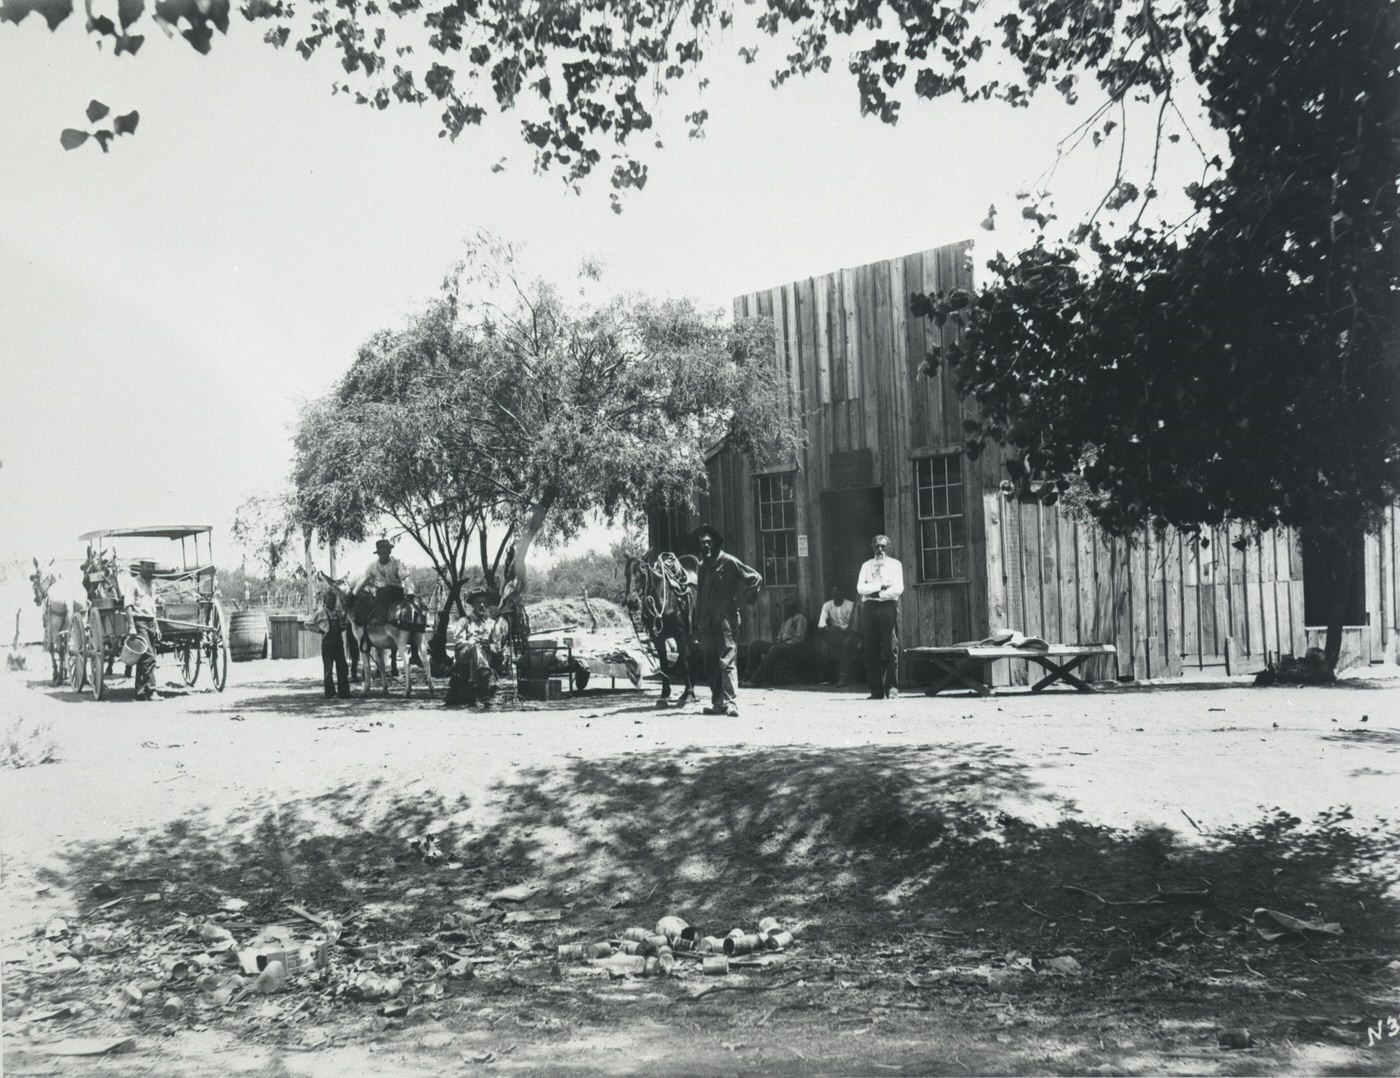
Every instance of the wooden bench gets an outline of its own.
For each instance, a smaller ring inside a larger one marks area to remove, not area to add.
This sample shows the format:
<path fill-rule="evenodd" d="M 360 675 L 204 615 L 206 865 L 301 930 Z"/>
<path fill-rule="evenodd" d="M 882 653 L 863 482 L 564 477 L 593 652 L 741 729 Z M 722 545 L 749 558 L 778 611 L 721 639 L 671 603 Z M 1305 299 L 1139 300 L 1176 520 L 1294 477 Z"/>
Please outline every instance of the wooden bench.
<path fill-rule="evenodd" d="M 934 669 L 934 681 L 923 687 L 924 694 L 932 696 L 950 688 L 968 689 L 980 695 L 990 695 L 988 676 L 992 662 L 1002 659 L 1018 659 L 1036 663 L 1049 673 L 1030 688 L 1037 693 L 1060 681 L 1081 692 L 1091 692 L 1093 687 L 1072 673 L 1090 658 L 1116 655 L 1116 647 L 1108 644 L 1089 644 L 1067 645 L 1060 644 L 1040 649 L 999 646 L 918 647 L 904 650 L 905 657 L 915 662 L 928 662 Z"/>

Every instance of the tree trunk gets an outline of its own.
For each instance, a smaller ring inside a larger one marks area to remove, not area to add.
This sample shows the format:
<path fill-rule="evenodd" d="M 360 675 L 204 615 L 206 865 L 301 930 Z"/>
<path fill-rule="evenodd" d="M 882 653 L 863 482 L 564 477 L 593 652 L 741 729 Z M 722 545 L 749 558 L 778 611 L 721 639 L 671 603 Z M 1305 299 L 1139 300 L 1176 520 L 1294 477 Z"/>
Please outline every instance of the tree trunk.
<path fill-rule="evenodd" d="M 519 592 L 522 596 L 527 592 L 527 558 L 529 550 L 542 528 L 555 499 L 553 491 L 546 491 L 538 502 L 532 507 L 526 520 L 522 525 L 516 537 L 512 550 L 513 575 Z"/>
<path fill-rule="evenodd" d="M 447 651 L 446 639 L 448 626 L 451 620 L 453 607 L 459 605 L 459 597 L 465 581 L 460 577 L 454 577 L 449 585 L 444 603 L 437 613 L 433 631 L 428 644 L 430 671 L 434 677 L 447 677 L 450 673 L 451 661 Z"/>
<path fill-rule="evenodd" d="M 1324 660 L 1329 670 L 1335 673 L 1340 657 L 1344 623 L 1358 568 L 1356 535 L 1349 528 L 1321 528 L 1317 537 L 1328 588 Z"/>

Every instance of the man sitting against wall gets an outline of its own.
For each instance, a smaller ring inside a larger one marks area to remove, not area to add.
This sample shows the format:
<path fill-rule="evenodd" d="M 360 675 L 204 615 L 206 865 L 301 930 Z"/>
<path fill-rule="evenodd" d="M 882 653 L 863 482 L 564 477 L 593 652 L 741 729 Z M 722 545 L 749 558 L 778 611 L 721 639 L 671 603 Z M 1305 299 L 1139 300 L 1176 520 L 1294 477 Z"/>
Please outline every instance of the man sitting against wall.
<path fill-rule="evenodd" d="M 830 598 L 822 606 L 818 621 L 818 629 L 828 667 L 835 667 L 835 683 L 839 686 L 849 685 L 856 680 L 861 647 L 861 642 L 857 632 L 855 604 L 848 598 L 840 584 L 831 587 Z"/>
<path fill-rule="evenodd" d="M 757 641 L 752 644 L 750 650 L 750 663 L 757 662 L 750 677 L 750 685 L 760 687 L 771 682 L 775 670 L 785 663 L 797 667 L 807 666 L 813 657 L 813 650 L 808 640 L 808 619 L 800 610 L 796 596 L 788 596 L 784 603 L 785 618 L 773 642 Z"/>

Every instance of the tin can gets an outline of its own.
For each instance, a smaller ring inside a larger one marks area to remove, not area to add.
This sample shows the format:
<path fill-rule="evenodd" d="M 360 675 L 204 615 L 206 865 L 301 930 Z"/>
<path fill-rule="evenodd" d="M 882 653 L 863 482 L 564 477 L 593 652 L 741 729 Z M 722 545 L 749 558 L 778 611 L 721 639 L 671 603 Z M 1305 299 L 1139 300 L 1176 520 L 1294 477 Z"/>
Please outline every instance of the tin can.
<path fill-rule="evenodd" d="M 702 971 L 705 975 L 716 976 L 726 976 L 729 970 L 728 958 L 723 955 L 711 955 L 704 958 L 702 964 Z"/>
<path fill-rule="evenodd" d="M 758 930 L 760 934 L 766 934 L 774 930 L 781 928 L 781 924 L 776 918 L 770 917 L 765 917 L 758 924 Z"/>
<path fill-rule="evenodd" d="M 576 943 L 560 944 L 558 947 L 557 956 L 560 961 L 574 961 L 583 959 L 585 956 L 585 950 L 584 945 Z"/>
<path fill-rule="evenodd" d="M 724 940 L 722 938 L 713 936 L 706 936 L 701 939 L 696 948 L 699 953 L 704 954 L 709 954 L 722 953 Z"/>
<path fill-rule="evenodd" d="M 642 942 L 628 939 L 621 942 L 619 950 L 622 954 L 629 955 L 641 955 L 645 953 L 646 949 L 646 944 Z"/>
<path fill-rule="evenodd" d="M 610 956 L 613 952 L 613 948 L 611 944 L 606 942 L 594 942 L 584 946 L 585 957 L 590 958 L 605 958 Z"/>
<path fill-rule="evenodd" d="M 621 939 L 641 942 L 646 940 L 655 933 L 640 927 L 630 927 L 621 934 Z"/>
<path fill-rule="evenodd" d="M 790 946 L 793 942 L 794 938 L 791 932 L 780 929 L 768 932 L 763 938 L 765 947 L 770 950 L 779 950 Z"/>
<path fill-rule="evenodd" d="M 659 973 L 668 974 L 673 970 L 676 964 L 676 960 L 672 951 L 669 947 L 660 948 L 655 956 Z"/>
<path fill-rule="evenodd" d="M 724 954 L 731 957 L 749 954 L 762 949 L 764 945 L 762 937 L 755 934 L 744 934 L 736 937 L 732 936 L 726 939 L 723 946 Z"/>
<path fill-rule="evenodd" d="M 665 935 L 657 934 L 651 936 L 645 941 L 643 945 L 645 949 L 644 953 L 657 954 L 662 948 L 670 950 L 669 941 Z"/>

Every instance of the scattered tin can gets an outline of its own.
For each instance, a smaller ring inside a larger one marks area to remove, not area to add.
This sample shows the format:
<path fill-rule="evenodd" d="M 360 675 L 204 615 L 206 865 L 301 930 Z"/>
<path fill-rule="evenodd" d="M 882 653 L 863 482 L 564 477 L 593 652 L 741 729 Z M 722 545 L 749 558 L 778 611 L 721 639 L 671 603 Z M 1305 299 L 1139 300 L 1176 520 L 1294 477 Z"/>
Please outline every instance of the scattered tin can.
<path fill-rule="evenodd" d="M 661 947 L 655 956 L 659 972 L 664 974 L 669 973 L 674 969 L 676 962 L 673 951 L 670 947 Z"/>
<path fill-rule="evenodd" d="M 644 928 L 638 927 L 630 927 L 621 934 L 621 939 L 642 942 L 646 940 L 651 936 L 656 934 Z"/>
<path fill-rule="evenodd" d="M 728 974 L 729 968 L 728 958 L 723 955 L 707 955 L 702 962 L 702 974 L 713 976 L 724 976 Z"/>
<path fill-rule="evenodd" d="M 645 953 L 646 948 L 646 944 L 642 942 L 634 940 L 623 940 L 620 945 L 619 949 L 622 954 L 629 955 L 641 955 Z"/>
<path fill-rule="evenodd" d="M 770 917 L 766 917 L 759 921 L 758 926 L 758 930 L 760 934 L 766 934 L 782 927 L 780 922 L 776 918 Z"/>
<path fill-rule="evenodd" d="M 745 929 L 739 928 L 733 928 L 727 933 L 725 938 L 733 938 L 748 934 Z"/>
<path fill-rule="evenodd" d="M 1231 1028 L 1218 1031 L 1217 1040 L 1220 1047 L 1230 1049 L 1245 1049 L 1251 1047 L 1252 1039 L 1250 1031 L 1245 1028 Z"/>
<path fill-rule="evenodd" d="M 791 945 L 794 940 L 793 934 L 787 930 L 778 929 L 767 933 L 763 938 L 765 947 L 770 950 L 781 950 Z"/>
<path fill-rule="evenodd" d="M 724 954 L 728 956 L 737 956 L 749 954 L 764 948 L 763 938 L 755 934 L 743 934 L 743 935 L 727 937 L 723 945 Z"/>
<path fill-rule="evenodd" d="M 585 956 L 585 949 L 584 945 L 576 943 L 560 944 L 558 947 L 557 956 L 560 961 L 574 961 L 583 959 Z"/>
<path fill-rule="evenodd" d="M 584 945 L 585 958 L 605 958 L 610 956 L 613 952 L 613 948 L 611 944 L 606 942 L 595 942 Z"/>
<path fill-rule="evenodd" d="M 161 1006 L 161 1012 L 163 1017 L 168 1020 L 174 1020 L 179 1018 L 183 1012 L 184 1007 L 183 1000 L 178 996 L 174 995 L 170 995 L 166 997 Z"/>
<path fill-rule="evenodd" d="M 654 934 L 647 939 L 644 943 L 645 953 L 655 954 L 664 948 L 669 950 L 670 946 L 668 938 L 664 935 L 660 934 Z"/>
<path fill-rule="evenodd" d="M 723 938 L 712 936 L 707 936 L 702 938 L 697 946 L 697 951 L 702 954 L 713 954 L 722 952 L 724 942 Z"/>

